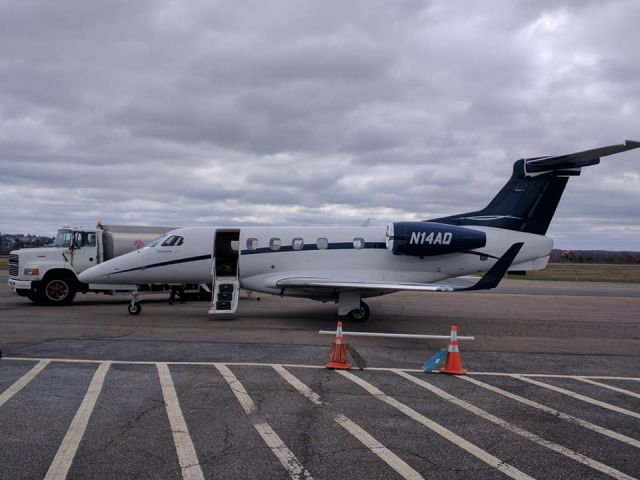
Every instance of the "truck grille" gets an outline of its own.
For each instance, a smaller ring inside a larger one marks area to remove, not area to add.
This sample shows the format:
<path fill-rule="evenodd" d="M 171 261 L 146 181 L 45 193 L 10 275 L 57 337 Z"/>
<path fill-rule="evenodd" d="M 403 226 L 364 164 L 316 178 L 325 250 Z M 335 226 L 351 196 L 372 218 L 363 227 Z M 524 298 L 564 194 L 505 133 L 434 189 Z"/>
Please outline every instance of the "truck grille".
<path fill-rule="evenodd" d="M 10 256 L 9 254 L 8 267 L 8 272 L 10 276 L 18 276 L 19 270 L 19 256 L 15 254 L 11 254 Z"/>

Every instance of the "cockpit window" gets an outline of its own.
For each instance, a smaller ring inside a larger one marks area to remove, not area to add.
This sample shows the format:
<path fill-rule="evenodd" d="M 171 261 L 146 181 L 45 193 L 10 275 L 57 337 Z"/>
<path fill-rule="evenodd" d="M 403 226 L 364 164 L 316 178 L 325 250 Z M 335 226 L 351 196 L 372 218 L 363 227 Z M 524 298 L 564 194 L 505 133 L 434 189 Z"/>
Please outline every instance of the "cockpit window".
<path fill-rule="evenodd" d="M 182 245 L 183 241 L 183 237 L 181 236 L 176 235 L 172 235 L 168 237 L 164 240 L 166 241 L 162 242 L 162 246 L 178 246 Z"/>
<path fill-rule="evenodd" d="M 154 247 L 158 245 L 166 238 L 167 238 L 166 235 L 164 235 L 154 240 L 145 245 L 145 248 L 150 247 Z"/>

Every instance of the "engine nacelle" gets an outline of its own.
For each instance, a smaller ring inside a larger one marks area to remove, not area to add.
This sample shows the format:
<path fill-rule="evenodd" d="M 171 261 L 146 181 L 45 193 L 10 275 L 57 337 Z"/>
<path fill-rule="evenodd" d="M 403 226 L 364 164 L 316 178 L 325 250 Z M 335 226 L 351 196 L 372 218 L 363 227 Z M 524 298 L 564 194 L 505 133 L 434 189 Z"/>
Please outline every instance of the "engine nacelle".
<path fill-rule="evenodd" d="M 462 227 L 432 222 L 396 222 L 387 225 L 386 234 L 386 248 L 396 255 L 425 256 L 432 256 L 471 250 L 486 246 L 486 234 L 480 231 Z"/>

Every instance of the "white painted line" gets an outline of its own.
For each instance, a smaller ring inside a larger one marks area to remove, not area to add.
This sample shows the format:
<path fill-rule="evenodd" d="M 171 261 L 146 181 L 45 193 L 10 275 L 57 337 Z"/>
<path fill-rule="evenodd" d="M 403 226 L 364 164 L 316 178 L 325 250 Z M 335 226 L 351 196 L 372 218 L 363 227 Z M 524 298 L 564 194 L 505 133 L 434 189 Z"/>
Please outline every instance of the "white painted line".
<path fill-rule="evenodd" d="M 98 367 L 92 378 L 91 382 L 79 408 L 76 413 L 66 434 L 47 472 L 44 480 L 65 480 L 72 463 L 79 445 L 83 437 L 91 415 L 103 386 L 105 377 L 110 366 L 110 362 L 103 362 Z"/>
<path fill-rule="evenodd" d="M 99 364 L 107 361 L 113 364 L 132 365 L 156 365 L 159 363 L 164 363 L 168 365 L 177 365 L 214 366 L 221 362 L 170 362 L 114 360 L 94 359 L 39 358 L 37 357 L 5 357 L 1 360 L 16 361 L 31 361 L 36 362 L 40 361 L 70 363 L 94 363 Z M 535 377 L 562 378 L 577 378 L 577 375 L 561 374 L 510 373 L 500 372 L 477 372 L 467 372 L 468 375 L 503 376 L 512 377 L 518 375 L 535 378 Z M 225 362 L 224 365 L 233 366 L 272 367 L 275 365 L 281 365 L 287 368 L 296 368 L 325 369 L 324 365 L 285 364 L 250 362 Z M 605 380 L 640 381 L 640 377 L 605 376 L 597 375 L 579 375 L 580 378 L 585 378 Z M 367 367 L 366 370 L 371 371 L 381 371 L 390 372 L 401 371 L 413 373 L 423 373 L 424 369 L 394 368 L 396 367 Z"/>
<path fill-rule="evenodd" d="M 444 399 L 461 407 L 499 426 L 532 442 L 556 452 L 603 473 L 617 479 L 626 480 L 635 480 L 634 478 L 626 474 L 582 454 L 548 440 L 491 414 L 432 385 L 423 380 L 401 371 L 396 371 L 397 374 L 439 396 Z"/>
<path fill-rule="evenodd" d="M 256 416 L 257 407 L 242 384 L 226 365 L 216 363 L 215 366 L 228 384 L 234 394 L 245 412 L 253 423 L 254 427 L 267 445 L 278 459 L 293 480 L 298 480 L 302 478 L 312 480 L 312 476 L 303 466 L 267 422 L 260 419 Z"/>
<path fill-rule="evenodd" d="M 3 360 L 16 361 L 40 361 L 45 360 L 51 362 L 76 363 L 102 363 L 108 361 L 113 364 L 136 365 L 155 365 L 159 362 L 153 361 L 104 360 L 85 359 L 50 358 L 28 357 L 4 357 Z M 576 375 L 562 374 L 507 373 L 503 372 L 477 372 L 466 372 L 470 375 L 509 376 L 520 375 L 530 377 L 571 378 L 576 378 Z M 275 365 L 281 365 L 285 367 L 298 368 L 325 369 L 324 365 L 286 364 L 265 363 L 251 362 L 226 362 L 225 365 L 232 366 L 257 366 L 272 367 Z M 640 377 L 601 376 L 599 375 L 580 375 L 581 378 L 589 378 L 607 380 L 627 380 L 640 381 Z M 425 370 L 419 369 L 398 368 L 392 367 L 368 367 L 367 370 L 374 371 L 400 371 L 420 373 Z M 220 362 L 170 362 L 160 362 L 168 365 L 191 365 L 214 366 Z"/>
<path fill-rule="evenodd" d="M 514 400 L 540 410 L 567 421 L 580 426 L 594 431 L 632 446 L 636 448 L 640 448 L 640 440 L 624 435 L 594 424 L 585 420 L 562 412 L 555 409 L 494 386 L 466 376 L 457 376 L 457 378 L 465 380 L 476 385 Z"/>
<path fill-rule="evenodd" d="M 410 480 L 419 480 L 424 478 L 420 474 L 400 458 L 375 439 L 375 438 L 343 414 L 339 413 L 333 419 L 372 452 L 376 455 L 405 479 Z M 328 405 L 320 400 L 320 396 L 292 374 L 282 367 L 273 367 L 284 379 L 304 396 L 317 405 Z"/>
<path fill-rule="evenodd" d="M 45 360 L 41 359 L 35 366 L 13 384 L 0 394 L 0 407 L 29 383 L 39 373 L 50 363 L 49 360 Z"/>
<path fill-rule="evenodd" d="M 529 377 L 554 378 L 576 378 L 576 375 L 567 374 L 525 373 L 516 373 L 494 372 L 482 372 L 475 371 L 466 373 L 469 375 L 480 376 L 507 376 L 511 377 L 517 375 Z M 599 375 L 579 375 L 582 377 L 606 380 L 629 380 L 640 381 L 640 377 L 605 376 Z M 412 371 L 408 369 L 397 369 L 404 371 Z M 417 372 L 422 372 L 425 370 L 413 370 Z"/>
<path fill-rule="evenodd" d="M 640 399 L 640 393 L 635 392 L 603 383 L 602 382 L 598 382 L 582 376 L 576 376 L 575 379 L 580 381 L 604 388 Z"/>
<path fill-rule="evenodd" d="M 365 446 L 380 458 L 399 474 L 403 478 L 409 480 L 423 480 L 424 478 L 415 470 L 405 462 L 379 442 L 372 436 L 358 425 L 343 414 L 336 414 L 335 421 L 362 443 Z"/>
<path fill-rule="evenodd" d="M 317 405 L 322 405 L 323 403 L 320 398 L 320 396 L 282 366 L 280 365 L 276 365 L 272 367 L 292 386 L 300 393 L 307 398 L 313 403 Z"/>
<path fill-rule="evenodd" d="M 517 378 L 521 380 L 541 387 L 546 388 L 582 401 L 619 413 L 637 418 L 640 418 L 640 413 L 635 412 L 583 395 L 560 387 L 529 378 L 517 375 L 513 375 L 513 378 Z"/>
<path fill-rule="evenodd" d="M 182 474 L 183 480 L 204 480 L 203 473 L 200 467 L 198 458 L 179 404 L 177 394 L 168 367 L 166 363 L 157 363 L 157 368 L 166 409 Z"/>
<path fill-rule="evenodd" d="M 507 463 L 501 460 L 475 445 L 402 403 L 387 395 L 376 387 L 349 372 L 340 370 L 336 372 L 360 386 L 372 395 L 403 413 L 459 447 L 463 449 L 485 463 L 497 469 L 508 476 L 515 479 L 531 479 L 531 477 Z"/>

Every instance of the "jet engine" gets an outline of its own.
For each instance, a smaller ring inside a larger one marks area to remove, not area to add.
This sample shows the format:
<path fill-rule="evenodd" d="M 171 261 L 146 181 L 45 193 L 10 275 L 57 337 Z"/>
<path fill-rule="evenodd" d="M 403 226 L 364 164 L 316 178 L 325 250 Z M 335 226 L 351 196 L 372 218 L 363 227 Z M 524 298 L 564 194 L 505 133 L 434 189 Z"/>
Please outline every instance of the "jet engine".
<path fill-rule="evenodd" d="M 486 246 L 486 234 L 482 231 L 456 226 L 432 222 L 397 222 L 386 225 L 386 248 L 396 255 L 425 256 L 432 256 L 471 250 Z"/>

